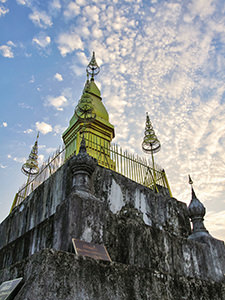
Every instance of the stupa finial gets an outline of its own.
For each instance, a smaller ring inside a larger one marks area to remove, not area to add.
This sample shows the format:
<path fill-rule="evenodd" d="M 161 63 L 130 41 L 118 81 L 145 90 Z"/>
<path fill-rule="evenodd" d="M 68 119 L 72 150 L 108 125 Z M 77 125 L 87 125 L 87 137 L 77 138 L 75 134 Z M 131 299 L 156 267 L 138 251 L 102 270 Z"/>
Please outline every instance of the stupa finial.
<path fill-rule="evenodd" d="M 148 114 L 148 112 L 146 112 L 146 123 L 145 130 L 144 135 L 145 133 L 144 139 L 142 144 L 142 148 L 144 152 L 154 154 L 152 153 L 156 153 L 160 150 L 161 146 L 159 141 L 155 133 L 149 117 Z"/>
<path fill-rule="evenodd" d="M 192 187 L 193 183 L 192 179 L 190 175 L 188 175 L 189 181 L 189 183 Z"/>
<path fill-rule="evenodd" d="M 145 127 L 144 138 L 142 144 L 142 149 L 145 153 L 150 154 L 151 154 L 152 160 L 153 175 L 154 183 L 156 190 L 157 192 L 158 190 L 156 183 L 156 174 L 155 169 L 154 158 L 153 154 L 159 151 L 161 147 L 160 143 L 154 131 L 147 111 L 146 114 L 146 123 Z"/>
<path fill-rule="evenodd" d="M 22 172 L 27 176 L 33 176 L 38 174 L 39 173 L 38 162 L 38 144 L 39 132 L 38 132 L 36 140 L 34 146 L 33 146 L 28 159 L 27 160 L 22 166 Z"/>
<path fill-rule="evenodd" d="M 24 164 L 23 164 L 21 169 L 24 174 L 28 177 L 24 192 L 23 197 L 25 200 L 27 193 L 27 191 L 29 183 L 31 177 L 36 175 L 39 173 L 38 160 L 38 144 L 39 132 L 38 132 L 36 140 L 34 146 L 33 146 L 31 151 L 29 157 Z"/>
<path fill-rule="evenodd" d="M 93 52 L 91 60 L 88 65 L 86 69 L 87 75 L 91 75 L 91 80 L 94 80 L 94 76 L 95 76 L 100 72 L 100 68 L 97 63 L 96 60 L 95 56 L 95 52 L 93 50 Z"/>
<path fill-rule="evenodd" d="M 193 186 L 193 182 L 190 175 L 188 175 L 189 179 L 189 183 L 191 186 L 192 194 L 192 198 L 190 203 L 188 207 L 188 210 L 189 216 L 193 225 L 192 233 L 189 237 L 189 239 L 194 239 L 199 238 L 203 236 L 210 236 L 204 225 L 204 218 L 206 211 L 205 207 L 204 206 L 199 200 L 196 196 Z"/>

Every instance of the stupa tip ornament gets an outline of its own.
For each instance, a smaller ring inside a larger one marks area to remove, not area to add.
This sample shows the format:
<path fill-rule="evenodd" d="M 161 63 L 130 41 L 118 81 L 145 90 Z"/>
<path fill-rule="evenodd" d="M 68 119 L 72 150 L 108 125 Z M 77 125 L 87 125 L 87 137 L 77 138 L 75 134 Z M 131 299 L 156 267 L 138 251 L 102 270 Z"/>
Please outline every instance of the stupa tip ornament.
<path fill-rule="evenodd" d="M 91 60 L 88 65 L 86 69 L 87 75 L 87 76 L 91 75 L 91 80 L 94 80 L 94 76 L 95 76 L 100 72 L 100 68 L 97 63 L 96 60 L 95 56 L 95 52 L 93 52 Z"/>
<path fill-rule="evenodd" d="M 142 148 L 145 153 L 156 153 L 160 150 L 161 146 L 160 142 L 157 137 L 155 133 L 149 117 L 148 112 L 146 112 L 146 123 L 144 135 L 144 139 L 142 144 Z"/>
<path fill-rule="evenodd" d="M 89 192 L 91 191 L 91 176 L 93 173 L 97 165 L 97 160 L 88 154 L 86 150 L 86 146 L 84 134 L 83 136 L 80 145 L 79 151 L 78 155 L 74 155 L 70 161 L 70 167 L 72 172 L 73 180 L 73 190 L 77 190 Z"/>
<path fill-rule="evenodd" d="M 199 238 L 203 236 L 210 236 L 204 225 L 204 218 L 206 211 L 205 207 L 204 206 L 199 200 L 196 196 L 193 186 L 193 182 L 189 174 L 189 184 L 191 185 L 192 197 L 191 201 L 188 207 L 188 213 L 190 218 L 193 225 L 192 234 L 187 238 L 192 239 L 194 239 Z"/>
<path fill-rule="evenodd" d="M 23 164 L 21 169 L 23 173 L 27 176 L 33 176 L 38 174 L 39 173 L 38 160 L 38 144 L 39 132 L 38 132 L 36 140 L 34 146 L 33 146 L 31 151 L 29 157 L 25 163 Z"/>

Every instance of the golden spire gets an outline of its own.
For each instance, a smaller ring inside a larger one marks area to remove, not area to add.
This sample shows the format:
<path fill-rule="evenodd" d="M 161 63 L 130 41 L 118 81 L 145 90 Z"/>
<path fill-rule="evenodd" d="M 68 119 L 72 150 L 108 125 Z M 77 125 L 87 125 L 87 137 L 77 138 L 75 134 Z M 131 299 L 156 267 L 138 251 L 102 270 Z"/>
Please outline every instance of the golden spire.
<path fill-rule="evenodd" d="M 97 63 L 96 60 L 95 56 L 95 52 L 94 51 L 91 59 L 91 60 L 88 65 L 86 69 L 87 75 L 91 75 L 91 79 L 92 81 L 94 80 L 94 76 L 95 76 L 100 72 L 100 68 Z"/>

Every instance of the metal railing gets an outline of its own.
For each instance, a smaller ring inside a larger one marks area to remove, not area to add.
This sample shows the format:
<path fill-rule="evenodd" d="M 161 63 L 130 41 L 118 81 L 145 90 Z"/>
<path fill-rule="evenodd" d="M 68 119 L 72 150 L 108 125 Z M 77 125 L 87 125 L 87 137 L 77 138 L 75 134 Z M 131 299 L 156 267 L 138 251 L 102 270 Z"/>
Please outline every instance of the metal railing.
<path fill-rule="evenodd" d="M 100 144 L 98 143 L 86 133 L 85 137 L 87 152 L 89 154 L 97 159 L 99 165 L 112 170 L 134 181 L 150 188 L 159 193 L 159 186 L 166 188 L 172 197 L 166 174 L 164 170 L 157 165 L 155 165 L 155 169 L 153 169 L 150 161 L 137 155 L 131 154 L 126 151 L 123 151 L 122 148 L 115 144 L 109 146 Z M 39 174 L 21 187 L 15 197 L 12 206 L 11 210 L 18 205 L 32 192 L 42 183 L 47 179 L 63 165 L 65 161 L 65 154 L 66 148 L 59 150 L 44 163 L 40 168 Z"/>

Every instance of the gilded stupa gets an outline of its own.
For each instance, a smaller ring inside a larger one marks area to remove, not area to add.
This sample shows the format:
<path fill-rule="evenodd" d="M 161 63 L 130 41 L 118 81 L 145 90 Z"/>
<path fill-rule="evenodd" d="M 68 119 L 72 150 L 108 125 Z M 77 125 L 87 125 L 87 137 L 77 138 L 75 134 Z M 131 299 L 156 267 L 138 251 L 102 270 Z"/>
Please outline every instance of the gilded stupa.
<path fill-rule="evenodd" d="M 99 73 L 100 69 L 96 61 L 94 51 L 92 58 L 86 69 L 87 75 L 87 80 L 84 87 L 82 96 L 76 107 L 73 115 L 69 123 L 69 127 L 65 131 L 62 136 L 66 148 L 65 159 L 70 158 L 74 154 L 78 154 L 82 135 L 84 135 L 88 154 L 89 154 L 97 159 L 99 164 L 104 166 L 105 162 L 101 162 L 100 153 L 105 152 L 110 149 L 110 144 L 115 135 L 114 131 L 114 127 L 109 121 L 109 115 L 102 101 L 101 93 L 94 80 L 94 77 Z M 103 154 L 107 156 L 107 153 Z"/>

